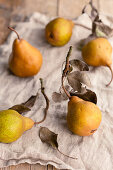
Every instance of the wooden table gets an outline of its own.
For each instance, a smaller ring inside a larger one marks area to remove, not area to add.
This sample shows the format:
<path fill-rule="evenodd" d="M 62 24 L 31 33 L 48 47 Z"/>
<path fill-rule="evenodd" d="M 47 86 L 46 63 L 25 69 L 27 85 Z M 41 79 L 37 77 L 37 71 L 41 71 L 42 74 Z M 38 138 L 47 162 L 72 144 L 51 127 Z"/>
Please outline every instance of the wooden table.
<path fill-rule="evenodd" d="M 44 0 L 0 0 L 0 23 L 3 23 L 1 24 L 0 25 L 0 44 L 2 44 L 6 39 L 10 31 L 6 28 L 10 25 L 11 26 L 15 26 L 17 22 L 22 21 L 24 21 L 26 17 L 32 13 L 32 12 L 37 11 L 45 14 L 51 16 L 59 16 L 69 18 L 74 18 L 80 15 L 82 9 L 87 2 L 89 2 L 89 0 Z M 34 165 L 32 165 L 25 163 L 26 164 L 21 164 L 16 166 L 12 166 L 5 168 L 1 168 L 0 170 L 57 170 L 52 166 L 50 165 L 46 166 L 42 166 L 38 164 Z M 107 14 L 113 15 L 113 9 L 112 11 L 113 4 L 113 0 L 105 1 L 107 0 L 92 0 L 99 11 L 100 12 L 109 13 Z"/>

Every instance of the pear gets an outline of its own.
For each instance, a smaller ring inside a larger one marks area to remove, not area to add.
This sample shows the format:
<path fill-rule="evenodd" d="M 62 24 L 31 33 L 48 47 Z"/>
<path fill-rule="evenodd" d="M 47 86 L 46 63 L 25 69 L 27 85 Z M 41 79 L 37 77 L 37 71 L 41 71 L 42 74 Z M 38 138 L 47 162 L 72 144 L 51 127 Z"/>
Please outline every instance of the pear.
<path fill-rule="evenodd" d="M 110 82 L 105 86 L 109 86 L 112 81 L 113 77 L 113 72 L 111 67 L 112 61 L 112 47 L 108 40 L 105 38 L 96 38 L 92 40 L 87 43 L 82 49 L 82 56 L 84 61 L 89 65 L 97 67 L 98 66 L 105 66 L 109 68 L 111 72 L 112 76 Z"/>
<path fill-rule="evenodd" d="M 69 99 L 68 105 L 67 120 L 67 124 L 69 129 L 75 134 L 81 136 L 88 136 L 93 134 L 98 128 L 101 122 L 102 116 L 100 109 L 99 110 L 98 106 L 91 102 L 87 101 L 84 100 L 76 96 L 71 96 L 69 92 L 67 90 L 64 85 L 64 80 L 69 72 L 70 67 L 69 58 L 71 54 L 72 48 L 72 46 L 71 45 L 68 53 L 66 57 L 66 60 L 64 69 L 62 73 L 62 80 L 61 78 L 62 87 L 65 93 Z"/>
<path fill-rule="evenodd" d="M 32 46 L 25 40 L 20 38 L 18 34 L 13 28 L 9 27 L 8 28 L 16 33 L 18 38 L 14 40 L 12 50 L 12 52 L 9 58 L 9 67 L 12 72 L 17 76 L 22 77 L 28 77 L 36 75 L 39 71 L 42 65 L 42 56 L 39 50 Z"/>
<path fill-rule="evenodd" d="M 81 136 L 89 136 L 93 134 L 98 128 L 100 124 L 102 117 L 102 115 L 100 109 L 99 110 L 98 106 L 91 102 L 87 101 L 85 101 L 76 96 L 72 96 L 70 99 L 69 103 L 68 101 L 68 105 L 67 122 L 68 128 L 75 134 Z"/>
<path fill-rule="evenodd" d="M 20 138 L 23 133 L 28 130 L 32 128 L 34 124 L 34 121 L 31 119 L 23 116 L 18 113 L 17 111 L 13 110 L 2 110 L 4 111 L 0 111 L 0 142 L 5 143 L 10 143 L 15 141 L 19 138 Z"/>
<path fill-rule="evenodd" d="M 71 20 L 69 20 L 62 18 L 57 18 L 53 20 L 48 23 L 45 29 L 45 35 L 47 40 L 51 45 L 56 46 L 62 46 L 66 44 L 70 39 L 72 35 L 72 32 L 74 24 Z"/>

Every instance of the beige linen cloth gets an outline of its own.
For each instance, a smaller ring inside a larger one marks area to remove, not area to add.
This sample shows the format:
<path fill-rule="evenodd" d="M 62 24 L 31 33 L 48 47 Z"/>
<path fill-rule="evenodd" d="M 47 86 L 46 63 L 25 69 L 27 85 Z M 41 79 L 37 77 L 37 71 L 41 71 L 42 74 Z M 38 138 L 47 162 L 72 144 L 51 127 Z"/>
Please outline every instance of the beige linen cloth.
<path fill-rule="evenodd" d="M 73 134 L 68 130 L 66 123 L 67 101 L 60 103 L 55 103 L 52 99 L 52 94 L 54 91 L 58 91 L 61 84 L 61 68 L 63 61 L 64 61 L 70 45 L 72 45 L 73 49 L 71 59 L 77 58 L 82 60 L 81 53 L 76 50 L 76 44 L 79 40 L 87 37 L 90 33 L 90 31 L 76 25 L 73 31 L 73 35 L 71 40 L 68 44 L 63 47 L 53 47 L 46 42 L 44 34 L 44 28 L 47 23 L 51 18 L 44 15 L 38 13 L 34 13 L 27 21 L 22 23 L 18 23 L 16 30 L 24 40 L 25 39 L 34 46 L 38 48 L 41 52 L 43 56 L 43 65 L 39 74 L 33 77 L 29 78 L 20 78 L 13 75 L 8 71 L 8 67 L 7 62 L 11 51 L 13 41 L 16 37 L 16 35 L 13 31 L 8 38 L 5 44 L 0 47 L 0 109 L 6 109 L 16 104 L 21 103 L 25 101 L 32 95 L 36 94 L 40 87 L 39 77 L 43 77 L 44 81 L 46 92 L 50 100 L 50 106 L 48 114 L 46 121 L 39 125 L 34 126 L 31 130 L 29 130 L 22 135 L 16 142 L 10 144 L 6 144 L 0 143 L 0 167 L 5 167 L 10 165 L 14 165 L 27 162 L 31 164 L 39 163 L 43 165 L 51 164 L 60 169 L 81 170 L 113 170 L 113 82 L 107 89 L 105 85 L 110 81 L 111 74 L 107 67 L 91 68 L 89 74 L 92 85 L 91 89 L 96 92 L 98 98 L 98 102 L 97 104 L 100 108 L 102 112 L 102 122 L 97 132 L 93 135 L 89 137 L 80 137 Z M 77 157 L 79 159 L 75 160 L 66 157 L 62 155 L 44 143 L 42 143 L 39 137 L 39 130 L 40 126 L 47 127 L 52 131 L 58 134 L 59 150 L 68 155 L 73 157 Z M 31 118 L 35 121 L 39 121 L 43 116 L 43 109 L 45 106 L 45 101 L 42 95 L 39 90 L 39 97 L 31 111 L 24 115 Z M 83 13 L 77 20 L 78 23 L 81 23 L 91 27 L 91 21 L 87 15 Z M 104 16 L 102 17 L 106 24 L 111 25 L 111 24 L 107 17 Z M 113 46 L 113 38 L 111 38 L 110 41 Z"/>

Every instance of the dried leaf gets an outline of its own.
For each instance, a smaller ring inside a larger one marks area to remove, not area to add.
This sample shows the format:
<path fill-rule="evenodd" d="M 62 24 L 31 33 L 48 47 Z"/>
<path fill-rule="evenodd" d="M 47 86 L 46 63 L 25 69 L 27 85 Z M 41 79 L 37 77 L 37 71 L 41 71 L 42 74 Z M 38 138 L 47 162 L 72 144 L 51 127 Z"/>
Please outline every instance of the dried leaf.
<path fill-rule="evenodd" d="M 89 69 L 88 65 L 84 62 L 80 60 L 74 59 L 72 60 L 69 61 L 69 62 L 73 67 L 77 67 L 80 71 L 89 71 Z"/>
<path fill-rule="evenodd" d="M 29 107 L 31 107 L 29 108 L 33 107 L 38 96 L 38 92 L 36 95 L 32 95 L 27 101 L 23 103 L 24 106 Z"/>
<path fill-rule="evenodd" d="M 57 103 L 57 102 L 61 102 L 62 100 L 62 94 L 57 92 L 53 92 L 52 95 L 52 97 L 53 101 Z"/>
<path fill-rule="evenodd" d="M 57 103 L 58 102 L 64 101 L 69 99 L 68 98 L 63 89 L 61 87 L 60 92 L 61 93 L 55 92 L 52 93 L 52 97 L 53 101 Z M 65 88 L 67 91 L 70 91 L 70 86 L 66 85 Z"/>
<path fill-rule="evenodd" d="M 42 142 L 44 142 L 50 145 L 55 149 L 58 149 L 57 135 L 58 134 L 56 134 L 48 129 L 49 128 L 43 127 L 41 127 L 39 131 L 39 136 Z"/>
<path fill-rule="evenodd" d="M 18 105 L 17 105 L 10 107 L 12 108 L 8 108 L 14 110 L 21 114 L 25 112 L 32 110 L 31 109 L 27 107 L 22 104 Z"/>
<path fill-rule="evenodd" d="M 99 13 L 98 11 L 93 4 L 93 2 L 94 1 L 90 0 L 89 4 L 87 4 L 84 8 L 83 7 L 82 13 L 87 13 L 86 9 L 88 5 L 90 5 L 91 9 L 91 12 L 89 16 L 91 18 L 92 22 L 92 34 L 96 37 L 104 37 L 108 38 L 112 36 L 113 36 L 113 29 L 103 23 L 101 19 L 99 17 Z"/>
<path fill-rule="evenodd" d="M 58 145 L 57 138 L 58 134 L 56 134 L 48 129 L 49 128 L 43 127 L 41 127 L 39 131 L 39 136 L 42 142 L 44 142 L 48 144 L 58 151 L 60 153 L 69 158 L 73 159 L 77 159 L 78 158 L 74 158 L 67 155 L 63 153 L 58 149 Z"/>
<path fill-rule="evenodd" d="M 66 97 L 67 98 L 63 97 L 62 93 L 53 92 L 52 95 L 52 97 L 53 101 L 57 103 L 58 102 L 59 102 L 69 99 Z"/>
<path fill-rule="evenodd" d="M 79 81 L 74 79 L 73 77 L 69 76 L 67 77 L 68 81 L 68 82 L 73 89 L 75 91 L 81 92 L 79 91 L 81 91 L 81 87 L 82 85 Z"/>
<path fill-rule="evenodd" d="M 83 99 L 83 100 L 92 102 L 96 104 L 97 102 L 97 98 L 96 93 L 88 89 L 85 89 L 87 90 L 83 93 L 74 92 L 73 94 L 71 91 L 70 95 L 73 96 L 77 96 Z"/>
<path fill-rule="evenodd" d="M 67 78 L 69 83 L 74 90 L 80 92 L 81 90 L 81 84 L 82 86 L 81 82 L 82 83 L 90 87 L 91 85 L 90 79 L 89 78 L 85 71 L 75 71 L 73 72 L 69 74 L 68 74 Z"/>
<path fill-rule="evenodd" d="M 101 22 L 95 22 L 96 27 L 95 25 L 96 28 L 95 29 L 95 33 L 97 37 L 104 37 L 108 38 L 112 36 L 113 36 L 113 29 L 106 25 Z"/>
<path fill-rule="evenodd" d="M 96 38 L 96 36 L 92 34 L 90 35 L 86 38 L 81 40 L 76 44 L 77 50 L 82 51 L 82 49 L 87 43 Z M 86 70 L 84 71 L 89 71 L 90 70 Z M 85 70 L 81 70 L 83 71 Z"/>
<path fill-rule="evenodd" d="M 91 9 L 90 14 L 88 14 L 92 21 L 94 21 L 97 16 L 99 16 L 99 12 L 98 11 L 93 4 L 92 0 L 90 0 L 88 4 L 86 5 L 85 6 L 82 11 L 82 13 L 87 13 L 87 11 L 86 10 L 88 5 L 90 5 Z M 89 11 L 89 10 L 88 9 L 88 11 Z"/>
<path fill-rule="evenodd" d="M 60 93 L 62 94 L 63 98 L 63 100 L 67 100 L 68 98 L 66 94 L 63 89 L 64 88 L 60 88 Z M 72 88 L 68 85 L 66 85 L 64 86 L 67 91 L 69 92 L 71 89 Z M 68 82 L 67 81 L 67 83 L 68 83 Z"/>
<path fill-rule="evenodd" d="M 32 96 L 25 102 L 24 103 L 15 105 L 8 109 L 12 109 L 15 110 L 19 113 L 21 114 L 25 112 L 27 112 L 31 110 L 30 108 L 33 107 L 35 102 L 38 95 L 38 93 L 34 96 Z"/>

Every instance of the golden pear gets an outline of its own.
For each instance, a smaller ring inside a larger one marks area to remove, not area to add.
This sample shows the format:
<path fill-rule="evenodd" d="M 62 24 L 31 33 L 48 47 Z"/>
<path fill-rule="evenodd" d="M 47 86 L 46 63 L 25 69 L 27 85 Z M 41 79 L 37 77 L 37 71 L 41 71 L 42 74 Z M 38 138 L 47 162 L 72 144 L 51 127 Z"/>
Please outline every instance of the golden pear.
<path fill-rule="evenodd" d="M 111 82 L 113 78 L 113 74 L 111 66 L 112 62 L 112 47 L 109 41 L 105 38 L 97 38 L 93 40 L 92 40 L 85 45 L 82 50 L 82 54 L 83 60 L 89 65 L 98 67 L 96 66 L 104 66 L 108 67 L 111 71 L 112 75 L 111 81 L 107 84 L 107 86 L 110 85 Z"/>
<path fill-rule="evenodd" d="M 23 133 L 27 130 L 32 128 L 34 124 L 34 121 L 31 119 L 23 116 L 18 113 L 17 111 L 13 110 L 2 110 L 4 111 L 0 111 L 0 142 L 5 143 L 10 143 L 15 141 L 19 138 L 20 138 Z"/>
<path fill-rule="evenodd" d="M 68 126 L 70 130 L 71 131 L 75 134 L 79 135 L 80 136 L 88 136 L 93 134 L 98 128 L 100 124 L 102 117 L 102 115 L 100 110 L 94 103 L 87 101 L 85 101 L 76 96 L 72 96 L 70 99 L 69 103 L 68 101 L 68 105 L 67 122 Z"/>
<path fill-rule="evenodd" d="M 12 72 L 17 76 L 22 77 L 28 77 L 36 75 L 39 71 L 42 65 L 42 56 L 39 50 L 29 44 L 26 40 L 22 39 L 21 40 L 18 34 L 13 28 L 9 27 L 9 29 L 10 29 L 16 33 L 18 37 L 18 38 L 14 40 L 12 50 L 12 52 L 9 58 L 9 67 Z"/>
<path fill-rule="evenodd" d="M 51 45 L 56 46 L 62 46 L 66 44 L 70 39 L 72 35 L 72 32 L 74 24 L 71 20 L 69 20 L 62 18 L 57 18 L 53 20 L 48 23 L 45 29 L 45 35 L 47 40 Z"/>

